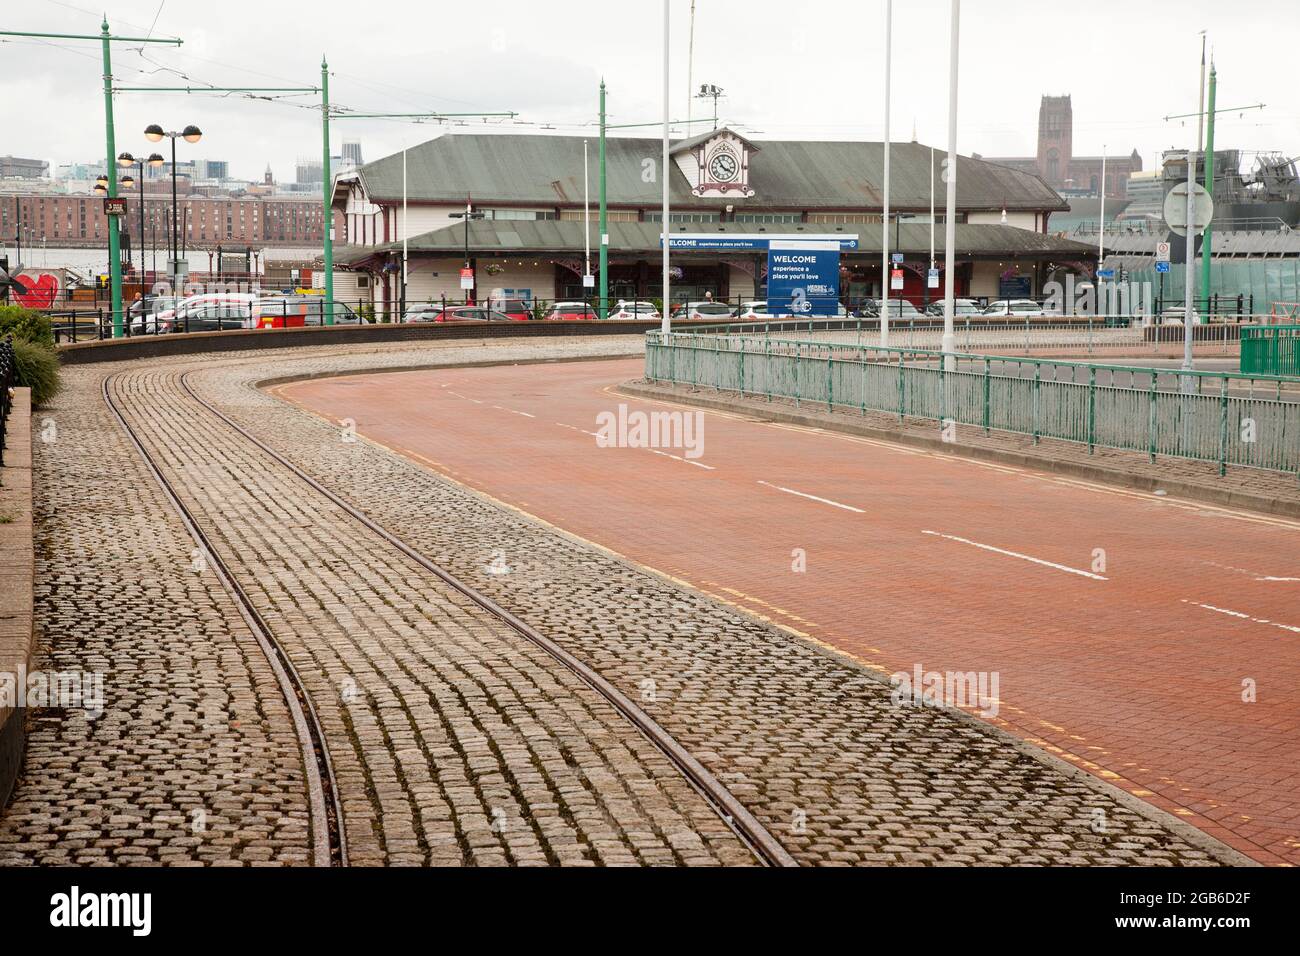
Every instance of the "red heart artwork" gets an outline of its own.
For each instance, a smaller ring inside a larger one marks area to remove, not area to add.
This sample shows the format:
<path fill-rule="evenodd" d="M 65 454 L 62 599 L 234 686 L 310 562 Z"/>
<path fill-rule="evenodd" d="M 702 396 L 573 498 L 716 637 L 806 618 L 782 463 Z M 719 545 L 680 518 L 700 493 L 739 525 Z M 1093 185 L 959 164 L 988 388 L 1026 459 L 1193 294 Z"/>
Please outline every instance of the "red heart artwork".
<path fill-rule="evenodd" d="M 59 289 L 59 282 L 57 276 L 46 272 L 37 277 L 25 273 L 18 277 L 27 290 L 24 294 L 13 290 L 13 296 L 20 305 L 26 308 L 37 309 L 47 309 L 53 305 L 57 297 Z"/>

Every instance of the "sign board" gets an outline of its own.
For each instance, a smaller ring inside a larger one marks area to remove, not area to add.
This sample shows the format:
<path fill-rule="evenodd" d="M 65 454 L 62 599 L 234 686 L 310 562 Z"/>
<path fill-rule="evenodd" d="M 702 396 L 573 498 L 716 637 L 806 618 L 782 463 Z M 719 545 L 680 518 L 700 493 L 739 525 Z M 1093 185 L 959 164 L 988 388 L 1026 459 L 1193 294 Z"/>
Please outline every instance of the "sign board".
<path fill-rule="evenodd" d="M 893 269 L 891 272 L 891 278 L 890 285 L 891 291 L 902 291 L 905 286 L 904 270 L 900 269 Z"/>
<path fill-rule="evenodd" d="M 107 216 L 124 216 L 127 212 L 127 202 L 125 198 L 121 197 L 105 197 L 103 200 L 104 214 Z"/>
<path fill-rule="evenodd" d="M 595 276 L 589 274 L 583 276 L 583 284 L 584 288 L 594 288 L 595 284 Z"/>
<path fill-rule="evenodd" d="M 1097 277 L 1100 279 L 1115 279 L 1115 271 L 1112 269 L 1102 269 L 1097 271 Z"/>
<path fill-rule="evenodd" d="M 931 289 L 937 289 L 940 285 L 940 270 L 936 269 L 929 269 L 927 276 L 927 287 Z"/>
<path fill-rule="evenodd" d="M 847 234 L 775 234 L 765 235 L 714 233 L 678 233 L 671 236 L 670 241 L 672 250 L 692 251 L 696 250 L 749 251 L 767 252 L 772 244 L 780 242 L 815 243 L 836 242 L 842 251 L 851 252 L 859 250 L 859 236 Z M 660 242 L 662 247 L 663 238 L 661 233 Z"/>
<path fill-rule="evenodd" d="M 841 245 L 839 240 L 812 241 L 804 239 L 779 240 L 773 238 L 768 245 L 768 286 L 767 299 L 769 315 L 836 316 L 839 309 L 840 257 Z"/>
<path fill-rule="evenodd" d="M 473 290 L 475 285 L 474 276 L 474 270 L 471 268 L 462 268 L 460 271 L 460 288 L 463 290 Z"/>
<path fill-rule="evenodd" d="M 1187 236 L 1187 224 L 1188 184 L 1184 182 L 1172 188 L 1166 197 L 1164 207 L 1164 218 L 1171 231 L 1180 236 Z M 1213 219 L 1214 205 L 1212 198 L 1205 188 L 1198 183 L 1194 184 L 1193 197 L 1194 233 L 1198 235 L 1204 232 Z"/>
<path fill-rule="evenodd" d="M 1160 274 L 1166 274 L 1170 272 L 1170 263 L 1167 261 L 1161 261 L 1156 263 L 1156 272 Z"/>
<path fill-rule="evenodd" d="M 1168 264 L 1171 260 L 1171 244 L 1168 242 L 1159 242 L 1156 247 L 1156 262 Z"/>
<path fill-rule="evenodd" d="M 901 265 L 904 261 L 904 255 L 901 253 L 893 253 L 891 257 L 893 263 L 897 265 Z"/>

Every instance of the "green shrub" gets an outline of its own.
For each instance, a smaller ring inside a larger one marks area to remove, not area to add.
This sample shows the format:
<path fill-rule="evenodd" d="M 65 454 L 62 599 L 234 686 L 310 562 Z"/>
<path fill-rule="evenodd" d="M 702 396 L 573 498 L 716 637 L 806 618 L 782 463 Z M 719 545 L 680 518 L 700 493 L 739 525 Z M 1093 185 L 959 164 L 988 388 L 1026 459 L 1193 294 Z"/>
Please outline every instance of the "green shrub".
<path fill-rule="evenodd" d="M 0 305 L 0 340 L 7 334 L 12 334 L 16 340 L 21 340 L 54 346 L 54 338 L 50 320 L 45 313 L 12 305 Z"/>
<path fill-rule="evenodd" d="M 32 388 L 32 406 L 43 406 L 53 399 L 61 388 L 59 360 L 54 346 L 22 339 L 14 339 L 18 386 Z"/>

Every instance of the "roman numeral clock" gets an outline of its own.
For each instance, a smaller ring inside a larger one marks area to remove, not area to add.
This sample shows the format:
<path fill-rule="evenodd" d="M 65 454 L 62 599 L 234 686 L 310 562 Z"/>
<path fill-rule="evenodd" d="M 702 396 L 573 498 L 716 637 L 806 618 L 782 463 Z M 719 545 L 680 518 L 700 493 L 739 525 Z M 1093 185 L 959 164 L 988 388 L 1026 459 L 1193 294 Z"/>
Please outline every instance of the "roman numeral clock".
<path fill-rule="evenodd" d="M 748 141 L 728 129 L 720 129 L 687 145 L 694 161 L 693 194 L 702 198 L 750 198 L 756 194 L 749 184 L 749 162 L 751 153 L 757 150 Z"/>

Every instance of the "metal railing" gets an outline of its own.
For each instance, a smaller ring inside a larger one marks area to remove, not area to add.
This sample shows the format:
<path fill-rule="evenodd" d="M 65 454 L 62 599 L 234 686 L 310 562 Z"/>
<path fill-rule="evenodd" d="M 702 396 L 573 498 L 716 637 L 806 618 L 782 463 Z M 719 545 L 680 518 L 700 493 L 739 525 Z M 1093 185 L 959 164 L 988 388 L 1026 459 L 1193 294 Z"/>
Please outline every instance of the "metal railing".
<path fill-rule="evenodd" d="M 1183 322 L 1169 317 L 1159 321 L 1146 316 L 997 318 L 973 316 L 959 317 L 954 324 L 957 350 L 974 353 L 992 350 L 1069 353 L 1073 355 L 1139 356 L 1180 350 L 1185 337 Z M 762 335 L 873 347 L 883 346 L 879 320 L 849 318 L 732 322 L 696 330 L 710 333 Z M 888 346 L 893 348 L 938 350 L 942 347 L 943 325 L 942 318 L 893 318 L 890 323 Z M 1196 325 L 1192 331 L 1196 350 L 1230 356 L 1236 354 L 1242 325 L 1218 322 Z"/>
<path fill-rule="evenodd" d="M 1300 378 L 1243 375 L 1226 372 L 1186 372 L 1175 368 L 1099 365 L 1004 356 L 862 346 L 845 343 L 720 334 L 650 332 L 647 336 L 646 379 L 720 390 L 835 409 L 883 412 L 905 419 L 925 419 L 1031 436 L 1036 445 L 1043 437 L 1098 447 L 1144 452 L 1153 463 L 1159 455 L 1217 463 L 1222 476 L 1230 465 L 1300 474 Z"/>
<path fill-rule="evenodd" d="M 0 343 L 0 467 L 4 467 L 4 452 L 6 445 L 7 420 L 11 409 L 10 390 L 17 385 L 17 368 L 12 336 L 6 336 Z"/>
<path fill-rule="evenodd" d="M 1242 330 L 1241 367 L 1243 373 L 1258 373 L 1288 376 L 1300 376 L 1300 325 L 1247 327 Z"/>

